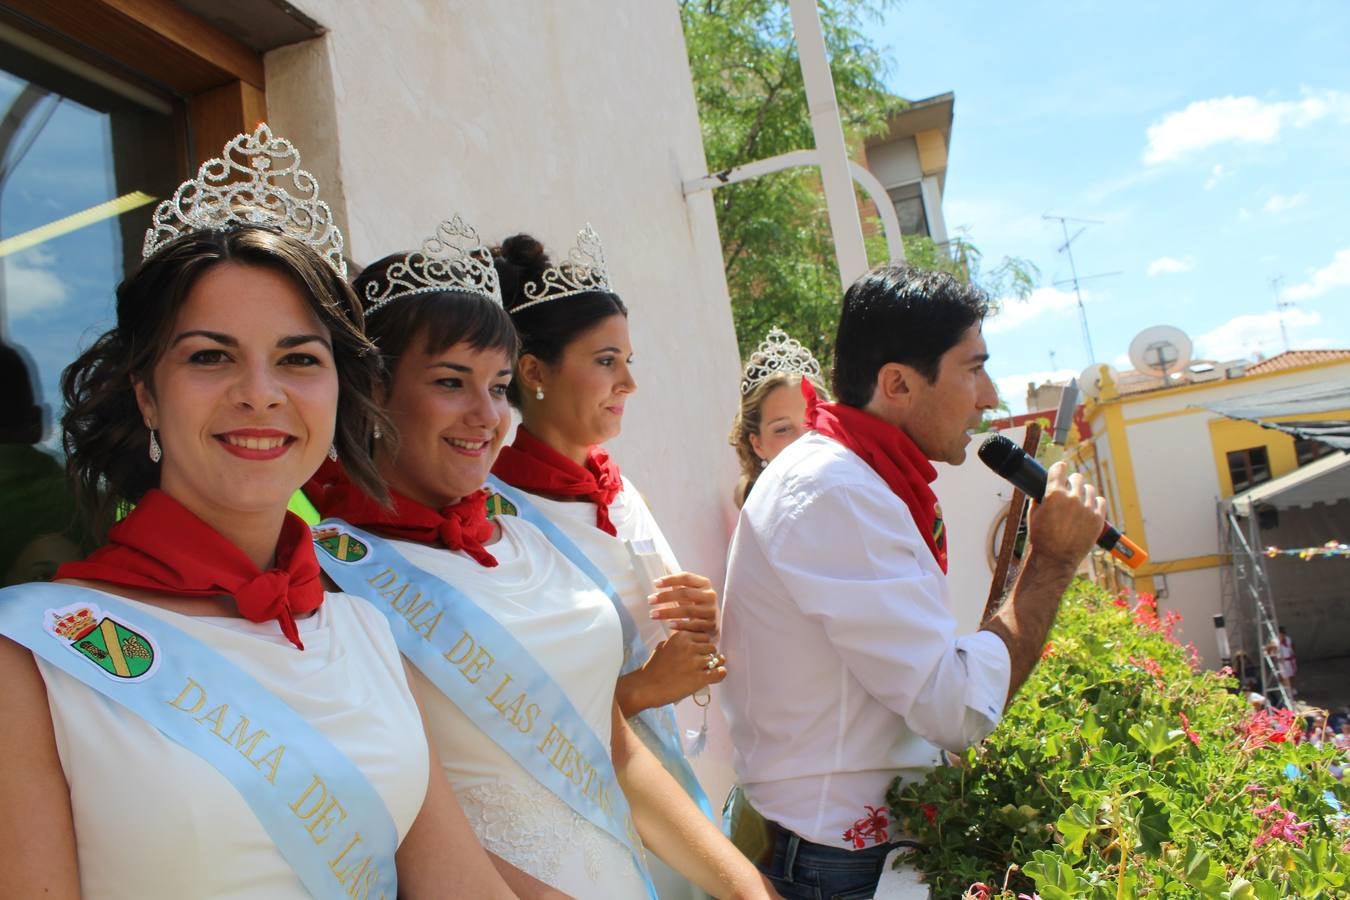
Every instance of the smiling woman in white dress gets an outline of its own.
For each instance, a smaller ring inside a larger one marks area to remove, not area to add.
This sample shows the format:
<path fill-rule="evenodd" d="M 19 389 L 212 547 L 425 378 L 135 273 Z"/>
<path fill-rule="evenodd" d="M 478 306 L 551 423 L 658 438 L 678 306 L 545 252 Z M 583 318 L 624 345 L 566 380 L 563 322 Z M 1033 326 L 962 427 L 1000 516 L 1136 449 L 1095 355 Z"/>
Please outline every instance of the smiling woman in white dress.
<path fill-rule="evenodd" d="M 489 517 L 485 480 L 511 423 L 507 398 L 517 341 L 510 319 L 502 308 L 490 256 L 473 231 L 457 219 L 446 223 L 420 252 L 394 255 L 369 266 L 354 284 L 366 303 L 368 326 L 388 365 L 384 407 L 398 437 L 377 442 L 376 459 L 393 495 L 393 509 L 383 508 L 360 495 L 336 465 L 325 468 L 308 491 L 326 519 L 322 528 L 344 549 L 323 560 L 326 570 L 382 603 L 406 656 L 414 661 L 445 770 L 478 836 L 521 896 L 649 897 L 644 847 L 716 896 L 770 896 L 757 873 L 701 814 L 630 730 L 613 701 L 623 653 L 620 622 L 610 600 L 531 524 L 511 514 Z M 508 512 L 499 497 L 492 497 L 493 512 Z"/>
<path fill-rule="evenodd" d="M 340 239 L 291 145 L 261 127 L 251 136 L 241 135 L 157 211 L 141 267 L 118 287 L 117 322 L 65 373 L 64 441 L 71 471 L 92 512 L 136 504 L 91 557 L 58 570 L 58 584 L 19 585 L 0 594 L 0 759 L 0 854 L 5 896 L 62 898 L 335 897 L 366 891 L 404 897 L 511 896 L 469 829 L 429 748 L 422 720 L 389 628 L 375 609 L 358 597 L 325 591 L 307 527 L 287 511 L 287 500 L 327 455 L 341 454 L 360 489 L 384 495 L 366 444 L 381 415 L 369 396 L 379 368 L 360 327 L 360 307 L 345 282 Z"/>

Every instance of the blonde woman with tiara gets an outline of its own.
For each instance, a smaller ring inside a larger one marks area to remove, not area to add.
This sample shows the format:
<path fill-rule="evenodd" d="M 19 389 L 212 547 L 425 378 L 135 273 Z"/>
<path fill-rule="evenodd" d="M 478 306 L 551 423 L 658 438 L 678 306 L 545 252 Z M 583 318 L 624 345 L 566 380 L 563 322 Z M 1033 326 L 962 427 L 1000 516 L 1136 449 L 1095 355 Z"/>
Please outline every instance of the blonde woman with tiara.
<path fill-rule="evenodd" d="M 741 507 L 764 467 L 785 448 L 805 432 L 806 401 L 801 392 L 801 381 L 808 379 L 818 395 L 827 399 L 827 393 L 822 386 L 820 365 L 807 348 L 778 327 L 773 327 L 748 360 L 741 383 L 741 403 L 729 436 L 729 443 L 736 449 L 742 473 L 733 494 L 737 508 Z"/>

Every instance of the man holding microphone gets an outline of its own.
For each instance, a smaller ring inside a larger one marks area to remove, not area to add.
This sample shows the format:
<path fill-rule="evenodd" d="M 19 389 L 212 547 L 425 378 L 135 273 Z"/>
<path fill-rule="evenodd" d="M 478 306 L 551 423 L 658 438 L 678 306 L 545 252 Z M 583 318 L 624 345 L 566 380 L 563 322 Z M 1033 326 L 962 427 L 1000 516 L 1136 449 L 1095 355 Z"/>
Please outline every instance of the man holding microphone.
<path fill-rule="evenodd" d="M 1050 468 L 1044 497 L 1032 512 L 1025 562 L 1007 603 L 973 635 L 958 637 L 948 595 L 945 527 L 931 485 L 937 474 L 930 461 L 963 462 L 972 430 L 999 398 L 985 367 L 988 355 L 980 327 L 990 306 L 984 293 L 947 275 L 891 265 L 879 267 L 855 282 L 846 293 L 836 340 L 833 385 L 837 403 L 808 402 L 808 433 L 782 452 L 764 472 L 742 511 L 730 551 L 722 639 L 732 665 L 723 688 L 742 799 L 766 821 L 771 851 L 760 865 L 784 897 L 871 897 L 893 840 L 884 823 L 886 790 L 895 776 L 917 781 L 941 762 L 941 750 L 960 751 L 987 736 L 1038 660 L 1064 590 L 1103 527 L 1103 499 L 1061 463 Z"/>

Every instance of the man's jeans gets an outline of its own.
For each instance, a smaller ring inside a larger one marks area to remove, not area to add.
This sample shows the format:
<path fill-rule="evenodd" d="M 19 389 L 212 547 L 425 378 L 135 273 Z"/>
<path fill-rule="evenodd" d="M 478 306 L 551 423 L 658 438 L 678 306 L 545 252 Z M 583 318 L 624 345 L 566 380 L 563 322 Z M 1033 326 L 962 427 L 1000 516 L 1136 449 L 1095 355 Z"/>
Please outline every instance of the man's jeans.
<path fill-rule="evenodd" d="M 873 896 L 883 869 L 885 858 L 896 845 L 885 844 L 858 850 L 849 850 L 812 843 L 785 829 L 779 828 L 772 857 L 764 872 L 785 900 L 865 900 Z"/>

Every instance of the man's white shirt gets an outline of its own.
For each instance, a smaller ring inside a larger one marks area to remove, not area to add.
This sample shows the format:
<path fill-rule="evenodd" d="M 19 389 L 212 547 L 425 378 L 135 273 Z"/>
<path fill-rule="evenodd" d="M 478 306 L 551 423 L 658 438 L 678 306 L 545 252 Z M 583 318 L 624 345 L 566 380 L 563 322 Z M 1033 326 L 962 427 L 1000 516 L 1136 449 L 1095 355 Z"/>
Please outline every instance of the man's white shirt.
<path fill-rule="evenodd" d="M 722 643 L 730 672 L 721 689 L 731 733 L 737 777 L 758 812 L 810 841 L 845 848 L 843 833 L 868 814 L 865 806 L 884 807 L 886 789 L 897 775 L 916 780 L 941 762 L 940 747 L 957 752 L 985 737 L 999 722 L 1010 681 L 1010 659 L 1004 642 L 988 631 L 957 637 L 946 580 L 907 507 L 862 459 L 835 440 L 810 432 L 785 449 L 761 475 L 741 513 L 731 547 L 725 596 Z"/>

